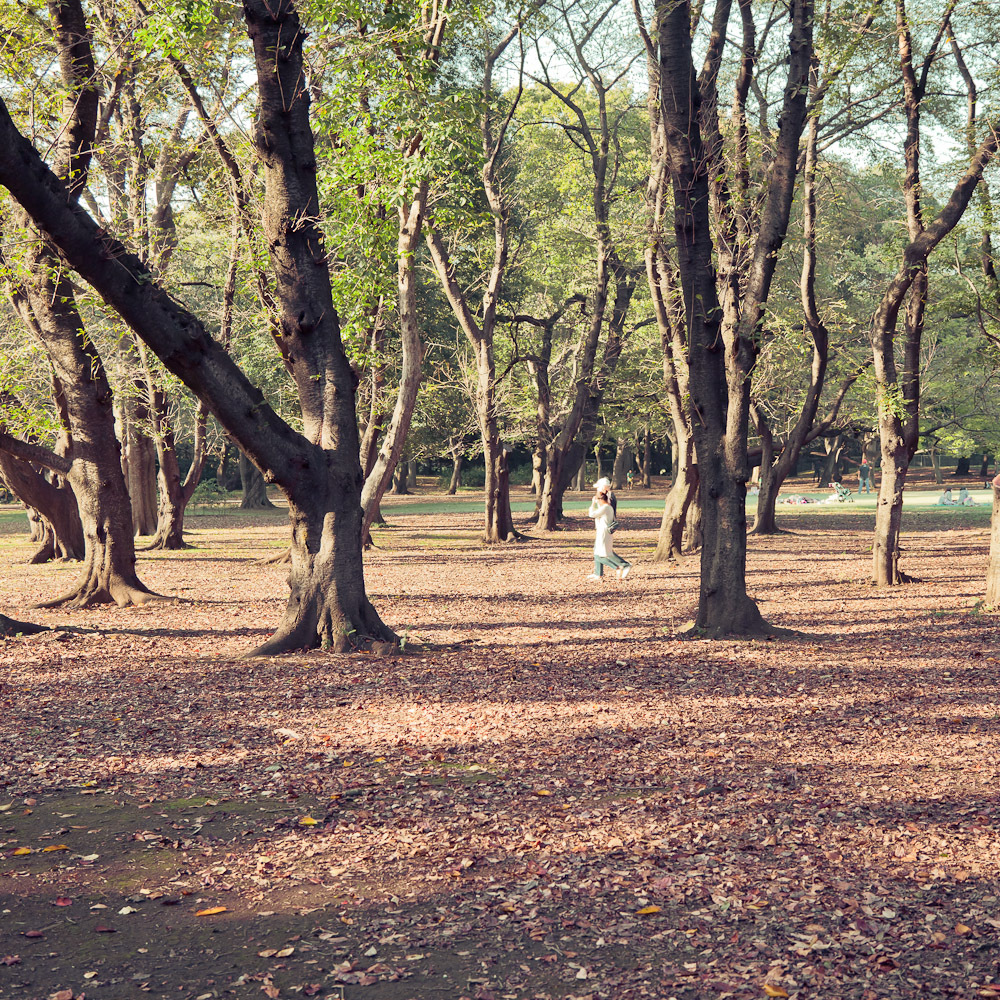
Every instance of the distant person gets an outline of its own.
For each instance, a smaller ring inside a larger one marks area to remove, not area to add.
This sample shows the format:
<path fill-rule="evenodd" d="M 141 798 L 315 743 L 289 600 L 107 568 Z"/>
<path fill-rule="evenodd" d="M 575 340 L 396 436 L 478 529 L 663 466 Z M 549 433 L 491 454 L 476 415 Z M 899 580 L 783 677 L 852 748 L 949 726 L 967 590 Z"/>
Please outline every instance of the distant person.
<path fill-rule="evenodd" d="M 606 478 L 601 478 L 594 485 L 595 493 L 587 514 L 595 520 L 594 572 L 586 577 L 588 581 L 601 580 L 605 566 L 615 568 L 617 577 L 624 580 L 631 570 L 631 564 L 613 552 L 612 536 L 612 527 L 616 519 L 616 501 L 613 494 L 610 481 Z"/>
<path fill-rule="evenodd" d="M 958 505 L 971 506 L 976 506 L 977 504 L 975 500 L 971 497 L 967 488 L 961 488 L 957 502 Z"/>
<path fill-rule="evenodd" d="M 634 484 L 634 473 L 630 468 L 626 475 L 626 489 L 631 490 Z"/>
<path fill-rule="evenodd" d="M 950 488 L 945 490 L 943 494 L 937 499 L 937 505 L 941 505 L 945 506 L 952 505 L 956 505 L 959 503 L 952 496 L 952 491 Z"/>
<path fill-rule="evenodd" d="M 868 465 L 867 458 L 863 455 L 859 469 L 859 493 L 870 493 L 872 484 L 871 467 Z"/>

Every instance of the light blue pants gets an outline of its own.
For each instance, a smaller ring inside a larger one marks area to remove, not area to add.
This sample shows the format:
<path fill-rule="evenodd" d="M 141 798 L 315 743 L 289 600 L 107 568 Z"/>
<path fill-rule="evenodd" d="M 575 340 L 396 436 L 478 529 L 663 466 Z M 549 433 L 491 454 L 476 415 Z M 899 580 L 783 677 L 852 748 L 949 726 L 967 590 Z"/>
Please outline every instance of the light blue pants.
<path fill-rule="evenodd" d="M 609 556 L 594 556 L 594 574 L 599 577 L 603 576 L 603 570 L 604 566 L 617 569 L 631 564 L 618 555 L 613 553 Z"/>

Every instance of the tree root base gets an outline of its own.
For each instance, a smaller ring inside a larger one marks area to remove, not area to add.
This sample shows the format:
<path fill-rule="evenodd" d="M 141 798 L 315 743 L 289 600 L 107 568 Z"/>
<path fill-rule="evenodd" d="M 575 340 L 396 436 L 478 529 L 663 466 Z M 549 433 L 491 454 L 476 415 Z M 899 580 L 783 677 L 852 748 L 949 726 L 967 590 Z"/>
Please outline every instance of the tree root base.
<path fill-rule="evenodd" d="M 110 588 L 85 583 L 73 590 L 51 600 L 33 605 L 39 609 L 52 609 L 56 608 L 79 609 L 105 604 L 114 604 L 120 607 L 141 606 L 154 601 L 160 601 L 170 599 L 140 586 L 116 584 Z"/>

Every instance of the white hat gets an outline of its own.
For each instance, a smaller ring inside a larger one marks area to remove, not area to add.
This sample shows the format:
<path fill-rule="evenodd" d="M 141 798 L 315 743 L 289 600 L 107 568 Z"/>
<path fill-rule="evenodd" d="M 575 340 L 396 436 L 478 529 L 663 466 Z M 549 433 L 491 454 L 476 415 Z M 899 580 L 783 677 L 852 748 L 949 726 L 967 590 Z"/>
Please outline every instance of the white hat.
<path fill-rule="evenodd" d="M 612 485 L 610 480 L 606 477 L 602 477 L 593 484 L 594 489 L 599 492 L 611 489 Z"/>

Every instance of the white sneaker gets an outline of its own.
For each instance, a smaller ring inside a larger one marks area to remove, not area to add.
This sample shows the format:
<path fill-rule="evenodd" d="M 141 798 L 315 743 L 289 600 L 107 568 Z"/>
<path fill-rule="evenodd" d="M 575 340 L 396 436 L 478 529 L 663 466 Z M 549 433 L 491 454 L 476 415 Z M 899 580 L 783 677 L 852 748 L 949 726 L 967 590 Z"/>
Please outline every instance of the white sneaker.
<path fill-rule="evenodd" d="M 630 572 L 632 567 L 631 564 L 627 564 L 619 570 L 619 578 L 623 580 L 626 579 Z"/>
<path fill-rule="evenodd" d="M 597 575 L 598 574 L 590 573 L 586 578 L 587 581 L 597 581 L 601 579 L 601 576 Z"/>

